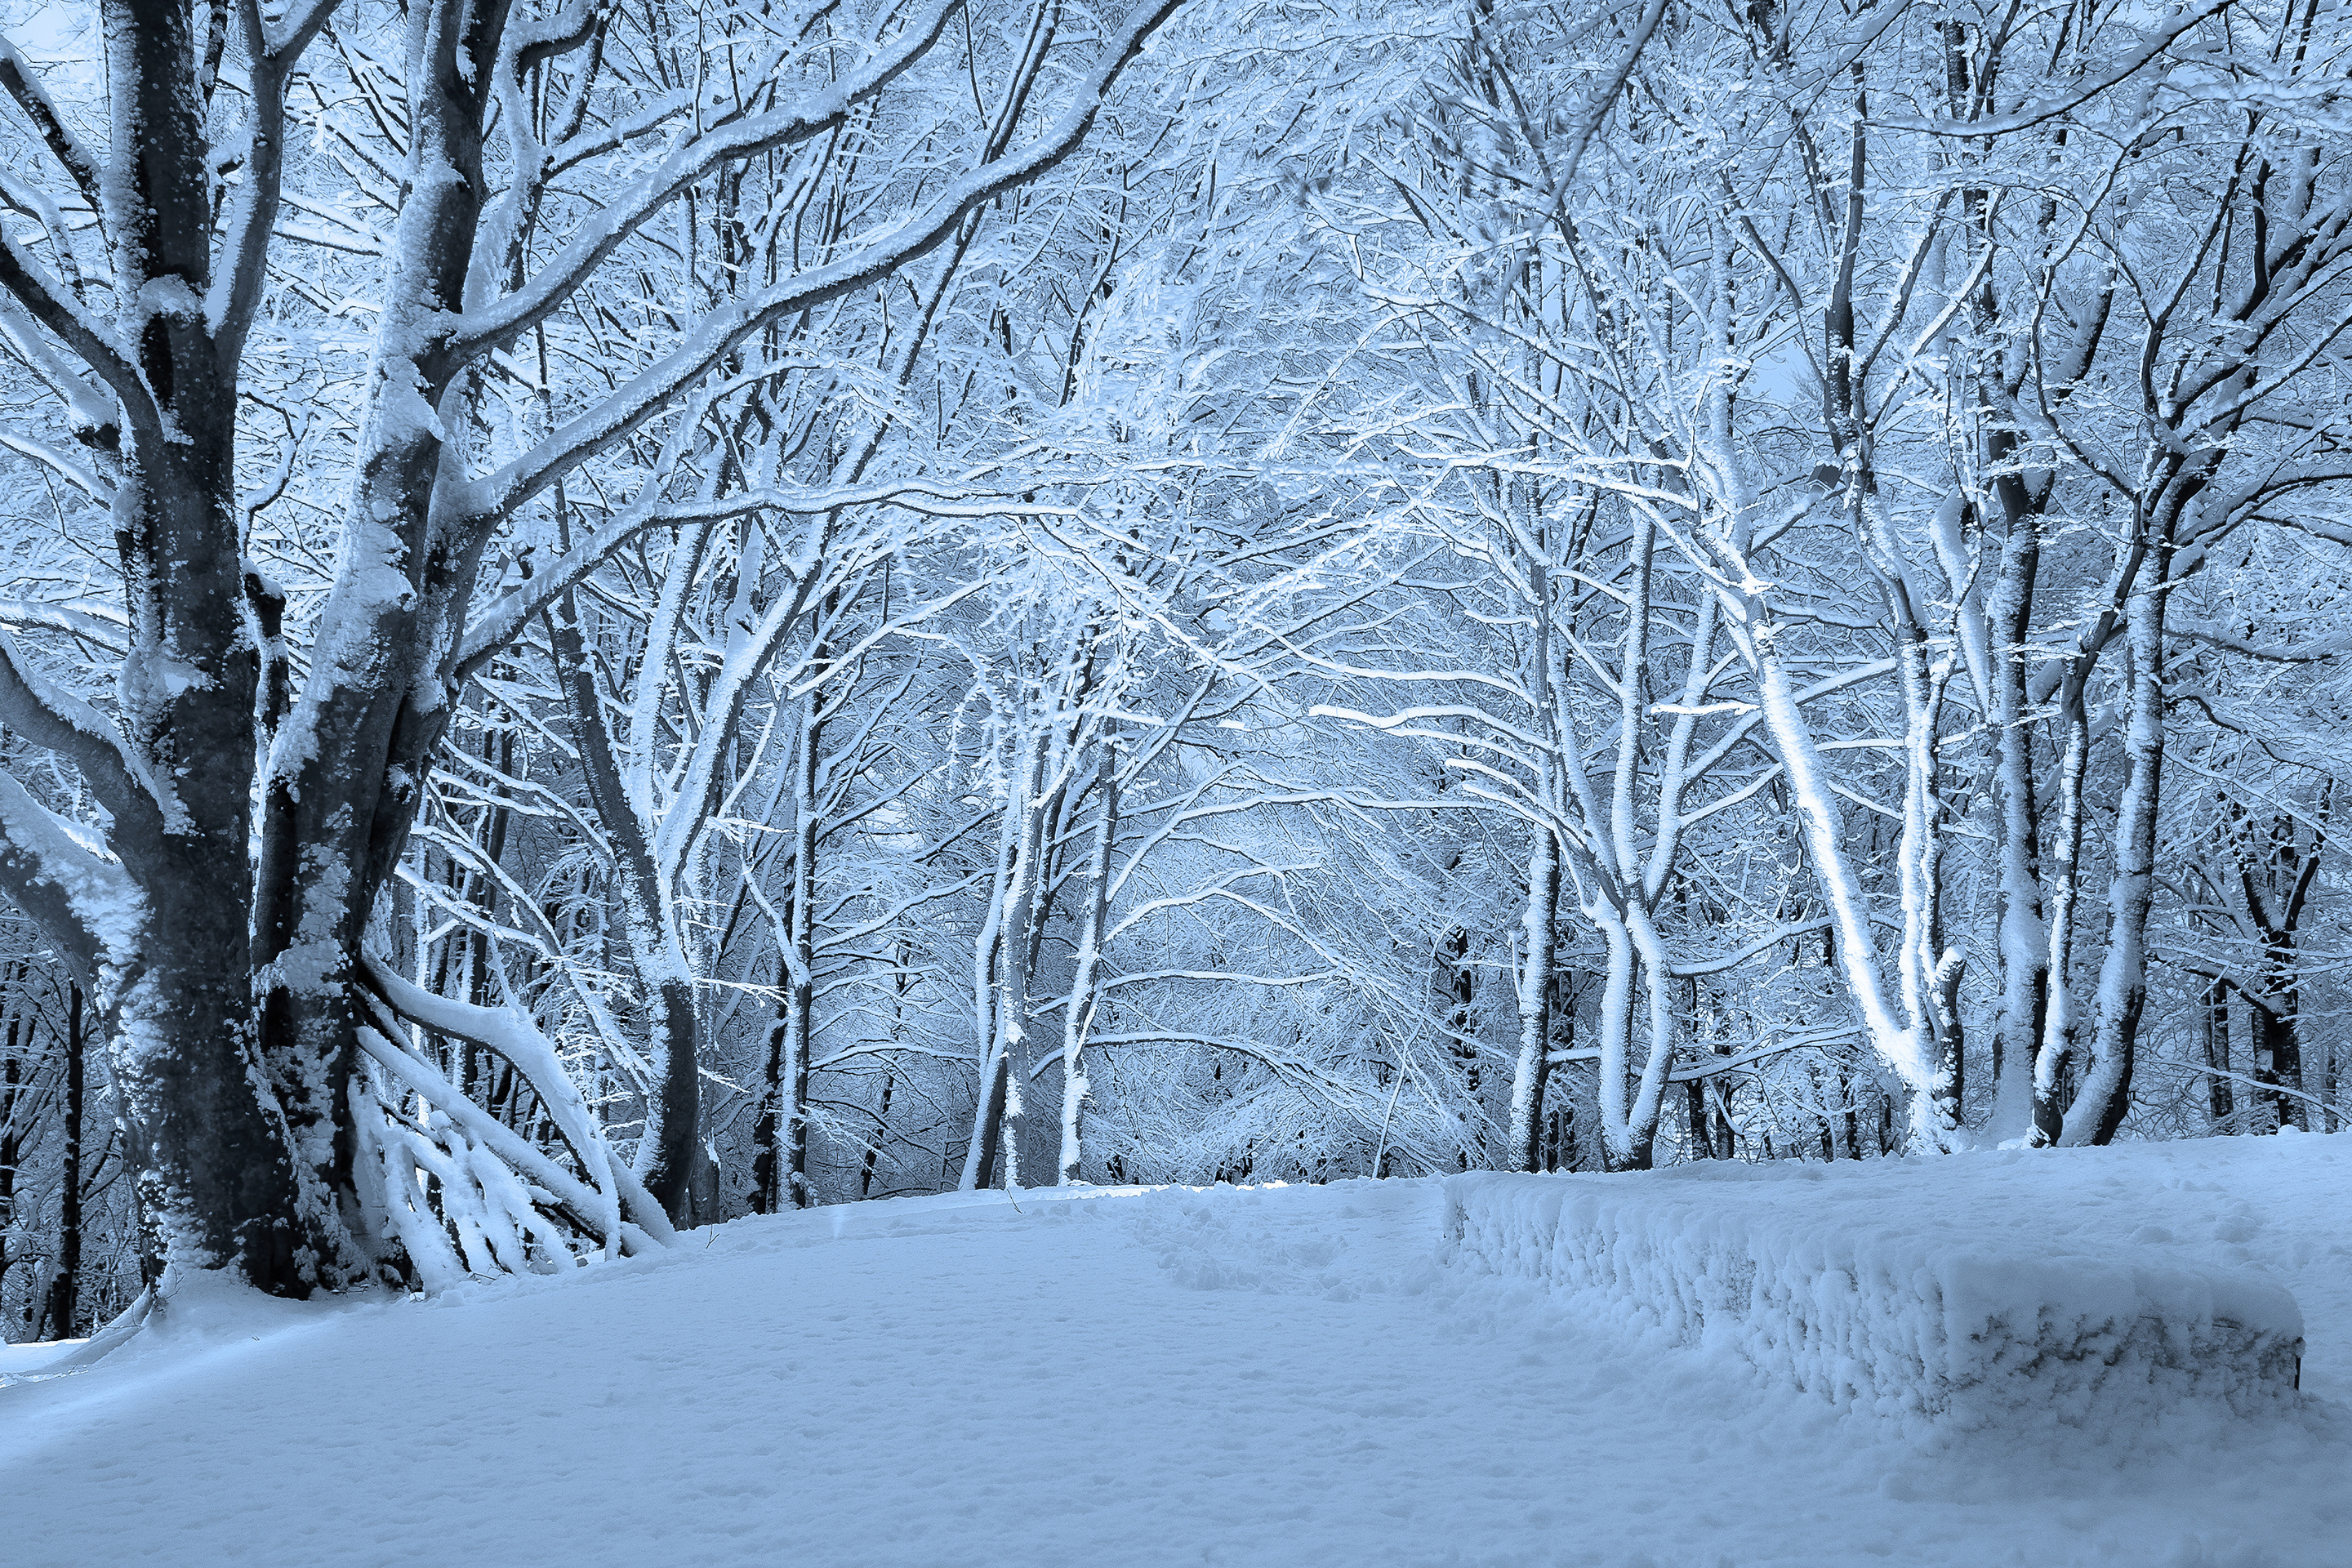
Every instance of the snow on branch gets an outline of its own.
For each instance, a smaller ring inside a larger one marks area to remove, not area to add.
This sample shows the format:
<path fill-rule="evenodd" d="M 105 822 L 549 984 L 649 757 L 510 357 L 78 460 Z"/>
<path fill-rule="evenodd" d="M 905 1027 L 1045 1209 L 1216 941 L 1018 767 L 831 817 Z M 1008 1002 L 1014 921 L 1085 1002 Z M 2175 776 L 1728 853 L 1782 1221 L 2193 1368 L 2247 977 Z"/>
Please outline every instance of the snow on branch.
<path fill-rule="evenodd" d="M 247 66 L 246 92 L 250 100 L 242 154 L 242 177 L 223 222 L 218 261 L 205 306 L 205 327 L 220 353 L 230 358 L 240 353 L 263 292 L 281 197 L 285 140 L 284 92 L 294 66 L 325 24 L 339 0 L 314 0 L 270 29 L 256 0 L 242 0 L 236 9 Z"/>
<path fill-rule="evenodd" d="M 500 470 L 470 483 L 465 512 L 481 528 L 503 519 L 577 467 L 634 434 L 753 334 L 777 321 L 877 283 L 929 254 L 958 231 L 966 216 L 991 201 L 1050 172 L 1079 146 L 1124 67 L 1184 0 L 1153 0 L 1108 39 L 1068 110 L 1045 134 L 1025 148 L 991 160 L 950 184 L 921 214 L 902 221 L 839 262 L 796 276 L 760 294 L 710 311 L 701 327 L 677 349 L 626 383 L 588 413 L 572 420 Z M 509 313 L 465 331 L 455 342 L 474 352 L 530 323 Z M 537 307 L 541 316 L 562 302 L 550 299 Z"/>
<path fill-rule="evenodd" d="M 23 363 L 68 407 L 72 429 L 95 434 L 116 423 L 117 415 L 109 396 L 64 362 L 42 335 L 28 313 L 11 297 L 0 293 L 0 331 Z"/>
<path fill-rule="evenodd" d="M 499 597 L 479 618 L 466 638 L 455 664 L 452 679 L 461 683 L 521 635 L 522 628 L 592 575 L 612 554 L 649 528 L 671 525 L 663 512 L 662 494 L 665 479 L 682 466 L 690 445 L 724 387 L 706 386 L 691 398 L 666 438 L 650 474 L 634 502 L 609 527 L 584 538 Z"/>
<path fill-rule="evenodd" d="M 2073 113 L 2110 89 L 2132 78 L 2206 20 L 2231 7 L 2237 0 L 2210 0 L 2200 9 L 2182 11 L 2145 31 L 2137 46 L 2111 60 L 2104 69 L 2077 80 L 2064 93 L 2042 99 L 2006 114 L 1968 119 L 1894 115 L 1876 117 L 1876 123 L 1891 128 L 1916 131 L 1940 137 L 1976 138 L 2020 132 Z"/>
<path fill-rule="evenodd" d="M 110 505 L 115 493 L 112 483 L 48 443 L 0 427 L 0 444 L 47 467 L 101 506 Z"/>
<path fill-rule="evenodd" d="M 362 954 L 359 971 L 373 1007 L 393 1029 L 362 1027 L 361 1043 L 370 1056 L 509 1167 L 550 1193 L 566 1218 L 583 1233 L 600 1237 L 606 1258 L 633 1254 L 677 1240 L 666 1215 L 623 1162 L 614 1160 L 595 1121 L 543 1034 L 516 1008 L 484 1008 L 435 995 L 401 978 L 372 955 Z M 434 1066 L 397 1045 L 393 1037 L 399 1022 L 414 1023 L 440 1035 L 475 1044 L 503 1058 L 530 1087 L 588 1177 L 583 1183 L 457 1091 Z"/>
<path fill-rule="evenodd" d="M 110 331 L 89 314 L 56 278 L 26 253 L 14 237 L 0 231 L 0 287 L 104 382 L 136 424 L 159 440 L 163 435 L 161 413 L 139 372 L 122 352 Z"/>
<path fill-rule="evenodd" d="M 14 629 L 37 627 L 67 633 L 118 656 L 124 653 L 125 619 L 110 606 L 83 607 L 53 602 L 0 599 L 0 626 Z M 15 445 L 5 433 L 0 433 L 0 444 Z"/>
<path fill-rule="evenodd" d="M 1808 921 L 1782 926 L 1769 935 L 1733 953 L 1717 958 L 1678 963 L 1672 966 L 1671 973 L 1679 978 L 1722 973 L 1738 967 L 1783 941 L 1829 929 L 1833 921 L 1825 917 Z"/>
<path fill-rule="evenodd" d="M 97 219 L 103 236 L 107 219 L 100 166 L 60 115 L 34 70 L 9 40 L 0 37 L 0 89 L 5 89 L 41 136 L 49 152 L 73 180 L 83 202 Z"/>
<path fill-rule="evenodd" d="M 0 771 L 0 890 L 37 924 L 79 972 L 87 988 L 94 989 L 105 967 L 128 964 L 133 952 L 143 906 L 136 886 L 119 863 L 105 858 L 86 840 L 87 829 L 68 822 L 39 803 L 11 775 Z"/>
<path fill-rule="evenodd" d="M 611 254 L 683 191 L 727 163 L 793 146 L 840 127 L 859 106 L 872 100 L 928 53 L 958 9 L 961 0 L 937 0 L 928 12 L 902 31 L 890 49 L 808 105 L 755 117 L 688 142 L 635 185 L 605 206 L 599 222 L 575 239 L 525 287 L 498 303 L 469 313 L 452 330 L 443 351 L 460 361 L 512 338 L 562 309 Z"/>
<path fill-rule="evenodd" d="M 13 636 L 0 629 L 0 718 L 35 743 L 59 754 L 79 770 L 101 805 L 115 817 L 118 829 L 129 827 L 146 833 L 179 830 L 185 814 L 152 770 L 123 743 L 111 722 L 82 699 L 52 684 L 28 668 Z"/>

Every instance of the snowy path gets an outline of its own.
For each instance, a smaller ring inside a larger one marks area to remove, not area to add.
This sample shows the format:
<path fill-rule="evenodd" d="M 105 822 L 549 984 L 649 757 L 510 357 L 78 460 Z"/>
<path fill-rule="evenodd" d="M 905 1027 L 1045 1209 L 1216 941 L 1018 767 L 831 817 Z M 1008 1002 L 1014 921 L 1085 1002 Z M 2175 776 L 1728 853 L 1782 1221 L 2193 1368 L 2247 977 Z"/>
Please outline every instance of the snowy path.
<path fill-rule="evenodd" d="M 1029 1200 L 918 1200 L 740 1223 L 698 1236 L 686 1254 L 556 1280 L 483 1286 L 439 1302 L 194 1311 L 89 1373 L 0 1389 L 0 1561 L 16 1568 L 109 1564 L 657 1564 L 1582 1563 L 1701 1568 L 1853 1564 L 2352 1565 L 2352 1417 L 2327 1398 L 2296 1420 L 2057 1456 L 1979 1444 L 1931 1456 L 1706 1355 L 1644 1345 L 1432 1261 L 1440 1202 L 1433 1183 Z M 2342 1398 L 2352 1365 L 2344 1296 L 2315 1304 L 2306 1384 Z M 2333 1236 L 2305 1236 L 2311 1285 L 2352 1279 L 2352 1223 L 2339 1200 Z M 2186 1226 L 2180 1194 L 2134 1194 Z"/>

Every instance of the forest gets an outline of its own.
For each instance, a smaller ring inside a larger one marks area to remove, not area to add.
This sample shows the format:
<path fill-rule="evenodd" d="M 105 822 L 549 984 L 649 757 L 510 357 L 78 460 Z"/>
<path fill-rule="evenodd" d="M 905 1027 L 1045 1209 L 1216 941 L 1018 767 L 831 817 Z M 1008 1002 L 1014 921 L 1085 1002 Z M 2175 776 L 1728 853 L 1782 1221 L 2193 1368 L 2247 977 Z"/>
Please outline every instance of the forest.
<path fill-rule="evenodd" d="M 1868 1159 L 2341 1129 L 2352 913 L 2332 815 L 2352 699 L 2352 27 L 2343 0 L 115 0 L 18 5 L 0 53 L 0 1322 L 9 1341 L 88 1336 L 173 1271 L 221 1270 L 274 1296 L 451 1286 L 649 1254 L 721 1220 L 910 1194 Z"/>

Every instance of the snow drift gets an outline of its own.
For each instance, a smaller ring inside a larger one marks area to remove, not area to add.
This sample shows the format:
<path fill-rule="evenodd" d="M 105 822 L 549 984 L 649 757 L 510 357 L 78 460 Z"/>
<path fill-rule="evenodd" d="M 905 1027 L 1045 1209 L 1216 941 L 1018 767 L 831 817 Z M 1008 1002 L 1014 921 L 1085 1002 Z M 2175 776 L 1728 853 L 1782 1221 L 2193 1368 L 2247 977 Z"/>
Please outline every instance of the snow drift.
<path fill-rule="evenodd" d="M 1909 1169 L 1795 1163 L 1692 1165 L 1635 1178 L 1468 1174 L 1446 1182 L 1443 1253 L 1449 1264 L 1570 1292 L 1580 1307 L 1671 1336 L 1676 1342 L 1736 1352 L 1769 1376 L 1848 1407 L 1936 1432 L 2049 1424 L 2092 1432 L 2123 1432 L 2187 1401 L 2242 1415 L 2291 1402 L 2298 1384 L 2305 1323 L 2292 1294 L 2254 1274 L 2169 1265 L 2119 1240 L 2105 1249 L 2042 1235 L 2015 1194 L 1955 1178 L 1992 1155 L 1906 1163 Z"/>

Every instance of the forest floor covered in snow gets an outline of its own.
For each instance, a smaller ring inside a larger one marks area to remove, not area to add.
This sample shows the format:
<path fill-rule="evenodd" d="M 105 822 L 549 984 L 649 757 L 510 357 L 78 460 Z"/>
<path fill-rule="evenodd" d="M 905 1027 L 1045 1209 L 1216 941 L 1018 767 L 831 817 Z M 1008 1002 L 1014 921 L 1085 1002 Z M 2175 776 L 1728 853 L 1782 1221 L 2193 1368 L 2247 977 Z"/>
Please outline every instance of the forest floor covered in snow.
<path fill-rule="evenodd" d="M 1958 1214 L 2036 1257 L 2104 1258 L 2136 1279 L 2284 1286 L 2305 1320 L 2301 1393 L 2243 1408 L 2194 1397 L 2128 1424 L 1938 1427 L 1801 1391 L 1728 1338 L 1674 1334 L 1644 1304 L 1491 1268 L 1444 1237 L 1461 1206 L 1435 1179 L 1251 1190 L 1087 1191 L 908 1199 L 740 1221 L 691 1235 L 677 1252 L 555 1278 L 480 1283 L 438 1299 L 301 1305 L 184 1292 L 151 1328 L 88 1371 L 41 1377 L 52 1346 L 0 1349 L 0 1560 L 18 1568 L 118 1564 L 1113 1564 L 1122 1563 L 1761 1565 L 2095 1563 L 2340 1568 L 2352 1562 L 2352 1136 L 2302 1136 L 1902 1162 L 1823 1173 L 1820 1214 L 1930 1240 Z M 1724 1173 L 1539 1179 L 1682 1201 Z M 1802 1214 L 1812 1200 L 1781 1179 L 1772 1202 Z M 1908 1222 L 1920 1181 L 1945 1195 Z"/>

